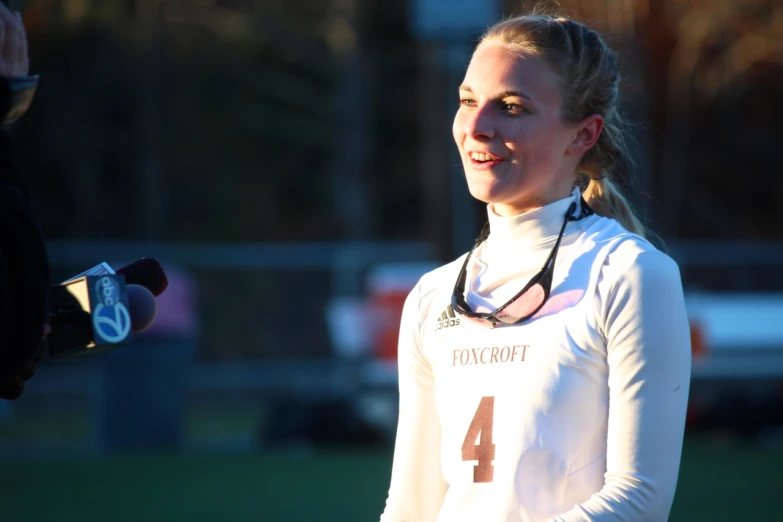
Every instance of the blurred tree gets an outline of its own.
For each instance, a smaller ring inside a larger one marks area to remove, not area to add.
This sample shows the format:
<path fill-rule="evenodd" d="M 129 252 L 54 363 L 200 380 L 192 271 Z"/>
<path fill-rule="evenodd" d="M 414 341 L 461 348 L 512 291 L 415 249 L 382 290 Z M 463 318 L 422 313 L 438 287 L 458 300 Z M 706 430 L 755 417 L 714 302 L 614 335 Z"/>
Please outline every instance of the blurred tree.
<path fill-rule="evenodd" d="M 783 190 L 783 179 L 779 176 L 780 154 L 776 145 L 783 137 L 783 98 L 783 5 L 777 0 L 718 0 L 707 3 L 700 0 L 563 0 L 553 9 L 582 20 L 609 37 L 610 43 L 621 53 L 625 82 L 626 112 L 633 115 L 632 119 L 648 127 L 640 136 L 643 161 L 640 179 L 635 180 L 637 190 L 650 191 L 649 217 L 666 238 L 679 239 L 719 238 L 779 238 L 783 217 L 775 209 L 774 195 Z M 506 12 L 530 11 L 534 2 L 505 1 Z M 643 205 L 646 198 L 636 198 Z"/>
<path fill-rule="evenodd" d="M 327 41 L 338 60 L 339 74 L 335 104 L 338 132 L 331 162 L 331 197 L 333 212 L 342 236 L 354 239 L 370 239 L 375 231 L 376 214 L 373 203 L 373 193 L 369 188 L 373 182 L 368 160 L 374 147 L 372 116 L 368 101 L 373 97 L 371 75 L 374 64 L 368 60 L 364 48 L 365 32 L 362 17 L 364 13 L 360 2 L 356 0 L 331 0 L 326 35 Z"/>
<path fill-rule="evenodd" d="M 773 123 L 783 117 L 779 86 L 783 80 L 783 5 L 772 1 L 725 1 L 711 4 L 708 8 L 695 3 L 675 2 L 669 6 L 669 20 L 679 20 L 671 29 L 675 36 L 666 76 L 665 115 L 660 160 L 663 188 L 667 197 L 667 230 L 673 236 L 732 237 L 778 237 L 783 220 L 756 204 L 763 195 L 783 189 L 779 174 L 779 157 L 770 146 L 783 138 L 783 128 Z M 762 111 L 752 111 L 751 106 L 765 106 Z"/>
<path fill-rule="evenodd" d="M 319 13 L 299 17 L 288 11 L 294 30 L 260 8 L 242 12 L 214 3 L 196 2 L 162 3 L 149 0 L 67 4 L 42 0 L 30 3 L 25 16 L 33 20 L 30 30 L 33 67 L 44 77 L 34 109 L 18 129 L 21 160 L 43 212 L 43 226 L 48 237 L 157 239 L 248 240 L 328 237 L 334 233 L 328 217 L 329 183 L 325 170 L 333 145 L 333 85 L 336 80 L 333 55 L 318 31 L 311 32 Z M 257 8 L 262 2 L 246 2 L 245 8 Z"/>

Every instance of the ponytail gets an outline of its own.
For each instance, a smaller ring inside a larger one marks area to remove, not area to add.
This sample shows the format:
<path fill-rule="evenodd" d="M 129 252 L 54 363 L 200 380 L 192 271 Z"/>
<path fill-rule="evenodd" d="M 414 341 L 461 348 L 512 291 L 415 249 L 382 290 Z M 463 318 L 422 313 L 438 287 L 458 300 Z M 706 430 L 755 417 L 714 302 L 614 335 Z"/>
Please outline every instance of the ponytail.
<path fill-rule="evenodd" d="M 590 180 L 581 186 L 584 199 L 597 214 L 615 219 L 627 230 L 644 237 L 648 234 L 646 228 L 636 215 L 631 205 L 614 181 L 630 175 L 634 165 L 623 136 L 627 133 L 627 125 L 616 111 L 611 111 L 605 121 L 601 135 L 596 143 L 583 157 L 577 170 L 583 172 Z"/>
<path fill-rule="evenodd" d="M 616 219 L 626 230 L 644 237 L 647 233 L 646 229 L 639 219 L 635 216 L 631 206 L 622 193 L 608 177 L 591 178 L 582 193 L 585 200 L 592 209 L 599 215 Z"/>

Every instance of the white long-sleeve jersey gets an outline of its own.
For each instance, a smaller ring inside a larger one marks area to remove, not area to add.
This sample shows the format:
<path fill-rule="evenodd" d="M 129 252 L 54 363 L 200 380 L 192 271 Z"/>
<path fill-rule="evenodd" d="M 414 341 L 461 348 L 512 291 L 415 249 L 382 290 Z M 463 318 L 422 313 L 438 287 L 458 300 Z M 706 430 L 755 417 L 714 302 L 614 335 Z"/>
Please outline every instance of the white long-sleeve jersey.
<path fill-rule="evenodd" d="M 400 411 L 390 490 L 381 522 L 553 522 L 666 521 L 677 483 L 690 378 L 690 337 L 679 270 L 673 261 L 640 237 L 627 232 L 614 220 L 595 215 L 568 224 L 557 258 L 551 297 L 534 318 L 516 325 L 489 329 L 459 316 L 450 306 L 452 290 L 464 257 L 424 275 L 409 296 L 403 310 L 399 344 Z M 488 208 L 492 234 L 477 250 L 469 266 L 470 285 L 467 298 L 473 310 L 480 303 L 494 309 L 515 294 L 540 269 L 553 246 L 569 203 L 580 196 L 576 190 L 571 197 L 510 219 L 496 215 Z"/>

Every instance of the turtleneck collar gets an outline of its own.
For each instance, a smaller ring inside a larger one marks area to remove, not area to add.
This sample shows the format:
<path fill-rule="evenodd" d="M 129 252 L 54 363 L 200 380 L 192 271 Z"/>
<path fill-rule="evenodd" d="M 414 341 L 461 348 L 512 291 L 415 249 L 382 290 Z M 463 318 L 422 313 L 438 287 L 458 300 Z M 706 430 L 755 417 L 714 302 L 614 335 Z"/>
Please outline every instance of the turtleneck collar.
<path fill-rule="evenodd" d="M 490 228 L 490 234 L 487 240 L 487 247 L 500 241 L 505 242 L 512 240 L 516 243 L 521 242 L 527 245 L 535 245 L 554 238 L 559 232 L 569 205 L 575 200 L 579 203 L 581 199 L 580 189 L 576 186 L 568 197 L 551 203 L 544 206 L 518 215 L 505 217 L 496 214 L 490 203 L 487 207 L 488 217 Z M 580 212 L 581 208 L 577 208 L 576 213 Z"/>

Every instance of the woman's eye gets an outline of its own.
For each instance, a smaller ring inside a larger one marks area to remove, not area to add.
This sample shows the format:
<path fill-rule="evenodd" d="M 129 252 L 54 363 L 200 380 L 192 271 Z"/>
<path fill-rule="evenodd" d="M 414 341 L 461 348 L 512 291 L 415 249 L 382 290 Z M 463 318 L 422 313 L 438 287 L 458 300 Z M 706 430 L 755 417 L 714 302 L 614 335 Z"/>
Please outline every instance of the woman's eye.
<path fill-rule="evenodd" d="M 502 106 L 503 111 L 508 112 L 515 113 L 519 113 L 524 112 L 524 108 L 521 105 L 513 103 L 503 103 Z"/>
<path fill-rule="evenodd" d="M 461 98 L 459 101 L 459 105 L 462 106 L 466 106 L 471 107 L 475 106 L 475 100 L 468 98 Z"/>

